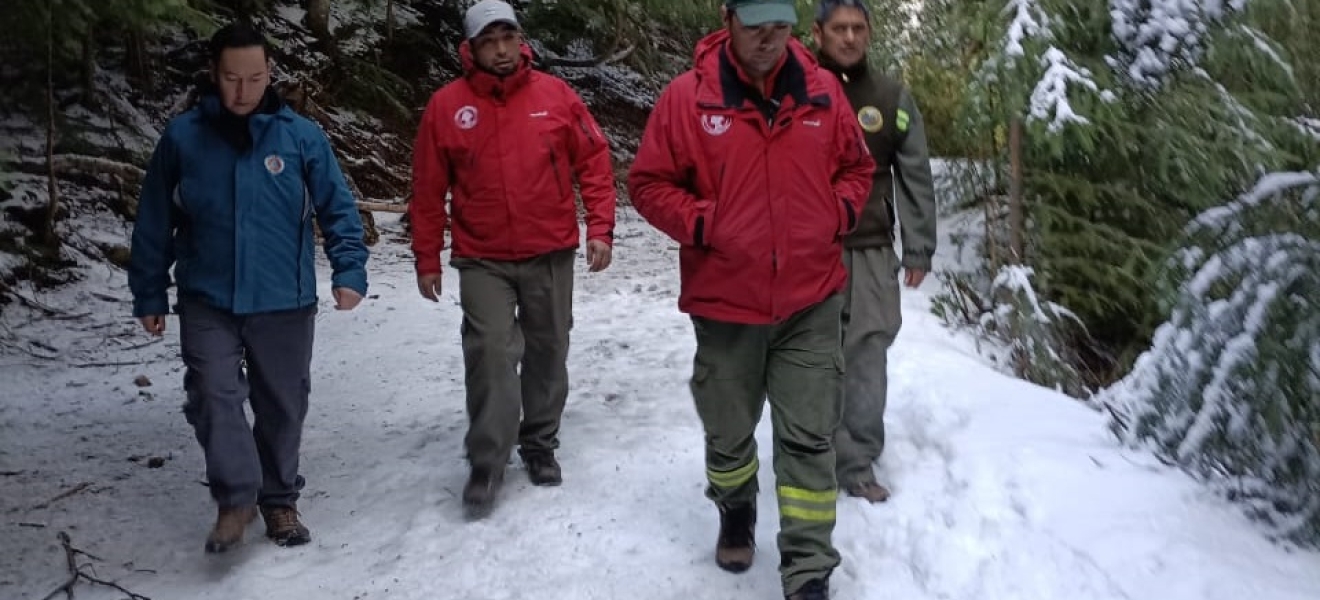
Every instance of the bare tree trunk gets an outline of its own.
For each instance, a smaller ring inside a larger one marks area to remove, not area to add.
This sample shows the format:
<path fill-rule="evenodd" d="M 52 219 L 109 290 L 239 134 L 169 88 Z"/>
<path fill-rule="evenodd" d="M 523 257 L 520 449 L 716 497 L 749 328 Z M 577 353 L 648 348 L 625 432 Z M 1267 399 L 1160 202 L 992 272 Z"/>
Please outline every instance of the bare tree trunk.
<path fill-rule="evenodd" d="M 83 104 L 89 108 L 96 106 L 95 85 L 95 77 L 96 64 L 95 60 L 96 52 L 94 33 L 96 26 L 89 27 L 82 42 L 82 72 Z"/>
<path fill-rule="evenodd" d="M 54 34 L 53 9 L 47 8 L 47 92 L 46 97 L 48 108 L 47 138 L 48 192 L 48 205 L 41 235 L 42 240 L 47 246 L 54 248 L 58 246 L 58 240 L 55 229 L 55 223 L 59 207 L 59 198 L 54 157 L 56 104 L 54 92 Z"/>
<path fill-rule="evenodd" d="M 127 39 L 125 56 L 126 68 L 131 77 L 137 80 L 142 89 L 148 93 L 153 93 L 155 88 L 155 78 L 152 70 L 150 69 L 145 37 L 141 31 L 131 31 Z"/>
<path fill-rule="evenodd" d="M 389 47 L 392 43 L 393 39 L 395 16 L 395 0 L 387 0 L 386 7 L 386 47 Z"/>
<path fill-rule="evenodd" d="M 330 29 L 330 0 L 304 0 L 304 6 L 307 12 L 306 18 L 308 27 L 315 36 L 324 44 L 329 44 L 331 40 Z"/>
<path fill-rule="evenodd" d="M 1009 208 L 1010 260 L 1012 264 L 1021 264 L 1025 257 L 1025 213 L 1023 203 L 1022 136 L 1022 123 L 1021 118 L 1015 116 L 1010 123 L 1009 138 L 1010 168 L 1009 195 Z"/>

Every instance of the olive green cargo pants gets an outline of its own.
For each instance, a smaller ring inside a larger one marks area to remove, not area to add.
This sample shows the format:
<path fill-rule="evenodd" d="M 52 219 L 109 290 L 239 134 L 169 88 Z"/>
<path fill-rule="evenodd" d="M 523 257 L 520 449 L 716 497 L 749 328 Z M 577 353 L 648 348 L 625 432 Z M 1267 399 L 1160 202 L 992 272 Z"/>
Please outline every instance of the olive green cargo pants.
<path fill-rule="evenodd" d="M 768 397 L 771 409 L 775 482 L 780 516 L 778 543 L 781 559 L 780 569 L 785 591 L 794 591 L 811 579 L 828 577 L 841 560 L 832 542 L 837 494 L 832 438 L 840 418 L 842 362 L 840 320 L 843 298 L 837 294 L 775 325 L 746 325 L 693 317 L 697 348 L 690 387 L 706 433 L 707 496 L 718 504 L 754 504 L 758 488 L 757 444 L 754 435 Z"/>
<path fill-rule="evenodd" d="M 469 462 L 475 467 L 502 471 L 516 442 L 522 453 L 552 451 L 559 447 L 558 433 L 569 390 L 567 363 L 571 331 L 574 248 L 519 261 L 498 261 L 455 257 L 450 263 L 460 272 L 460 300 L 463 312 L 462 345 L 465 362 L 465 385 L 470 426 L 465 441 Z"/>
<path fill-rule="evenodd" d="M 837 454 L 837 472 L 840 485 L 845 487 L 876 481 L 872 465 L 882 454 L 885 441 L 885 415 L 887 400 L 887 354 L 902 325 L 900 305 L 899 260 L 892 247 L 846 249 L 843 259 L 850 276 L 844 297 L 843 320 L 845 365 L 843 419 L 834 441 Z"/>

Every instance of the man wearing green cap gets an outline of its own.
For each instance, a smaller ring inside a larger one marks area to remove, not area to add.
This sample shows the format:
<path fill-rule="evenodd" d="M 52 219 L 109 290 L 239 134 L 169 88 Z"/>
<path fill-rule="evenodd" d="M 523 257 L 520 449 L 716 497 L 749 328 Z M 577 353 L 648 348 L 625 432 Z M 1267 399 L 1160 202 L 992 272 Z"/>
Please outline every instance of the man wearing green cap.
<path fill-rule="evenodd" d="M 678 242 L 682 285 L 678 305 L 692 317 L 697 346 L 690 389 L 705 430 L 707 495 L 719 509 L 720 528 L 715 555 L 717 566 L 732 572 L 746 571 L 753 562 L 759 463 L 755 433 L 768 397 L 772 412 L 775 488 L 780 520 L 778 543 L 783 590 L 789 600 L 826 600 L 829 576 L 841 560 L 832 542 L 837 497 L 833 435 L 840 419 L 842 359 L 840 323 L 845 282 L 842 239 L 853 229 L 869 191 L 874 165 L 839 82 L 791 34 L 797 18 L 792 0 L 728 0 L 723 9 L 724 27 L 697 44 L 693 69 L 675 79 L 662 94 L 652 112 L 628 180 L 633 205 L 645 219 Z"/>

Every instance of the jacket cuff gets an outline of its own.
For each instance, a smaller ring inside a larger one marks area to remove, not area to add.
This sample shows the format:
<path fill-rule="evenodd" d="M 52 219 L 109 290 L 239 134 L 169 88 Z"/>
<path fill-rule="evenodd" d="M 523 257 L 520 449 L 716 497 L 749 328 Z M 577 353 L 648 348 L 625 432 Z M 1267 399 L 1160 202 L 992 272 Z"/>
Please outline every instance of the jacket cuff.
<path fill-rule="evenodd" d="M 140 298 L 134 300 L 133 313 L 133 317 L 161 316 L 169 314 L 168 298 L 165 294 L 148 298 Z"/>
<path fill-rule="evenodd" d="M 336 273 L 332 277 L 332 287 L 337 288 L 345 288 L 352 289 L 360 295 L 365 296 L 367 291 L 367 276 L 364 269 L 354 269 Z"/>
<path fill-rule="evenodd" d="M 858 216 L 851 203 L 841 197 L 837 201 L 839 206 L 838 211 L 839 235 L 841 237 L 845 236 L 852 232 L 856 228 L 858 220 Z"/>
<path fill-rule="evenodd" d="M 920 270 L 930 274 L 932 267 L 932 253 L 928 251 L 909 251 L 905 249 L 903 255 L 901 262 L 902 268 L 907 269 Z"/>

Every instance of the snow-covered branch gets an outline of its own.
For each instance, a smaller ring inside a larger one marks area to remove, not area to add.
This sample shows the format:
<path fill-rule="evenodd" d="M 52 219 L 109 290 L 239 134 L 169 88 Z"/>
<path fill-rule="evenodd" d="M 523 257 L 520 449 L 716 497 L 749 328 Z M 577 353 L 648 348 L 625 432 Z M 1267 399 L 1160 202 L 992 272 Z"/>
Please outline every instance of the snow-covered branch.
<path fill-rule="evenodd" d="M 1140 86 L 1157 87 L 1162 84 L 1167 75 L 1180 66 L 1194 66 L 1204 53 L 1204 41 L 1210 25 L 1219 21 L 1229 14 L 1241 11 L 1248 0 L 1109 0 L 1114 37 L 1124 49 L 1120 57 L 1111 57 L 1111 65 Z"/>
<path fill-rule="evenodd" d="M 1068 123 L 1089 124 L 1089 120 L 1073 111 L 1068 96 L 1069 86 L 1080 86 L 1092 92 L 1098 92 L 1098 85 L 1093 81 L 1090 71 L 1076 65 L 1060 50 L 1052 46 L 1040 57 L 1041 64 L 1046 70 L 1031 93 L 1029 115 L 1030 120 L 1049 120 L 1048 130 L 1055 133 Z M 1106 92 L 1105 98 L 1112 96 Z"/>
<path fill-rule="evenodd" d="M 1024 56 L 1025 52 L 1023 42 L 1029 38 L 1037 38 L 1048 39 L 1051 35 L 1048 27 L 1049 17 L 1037 3 L 1036 0 L 1009 0 L 1003 12 L 1014 14 L 1007 30 L 1004 46 L 1004 53 L 1011 58 Z"/>

